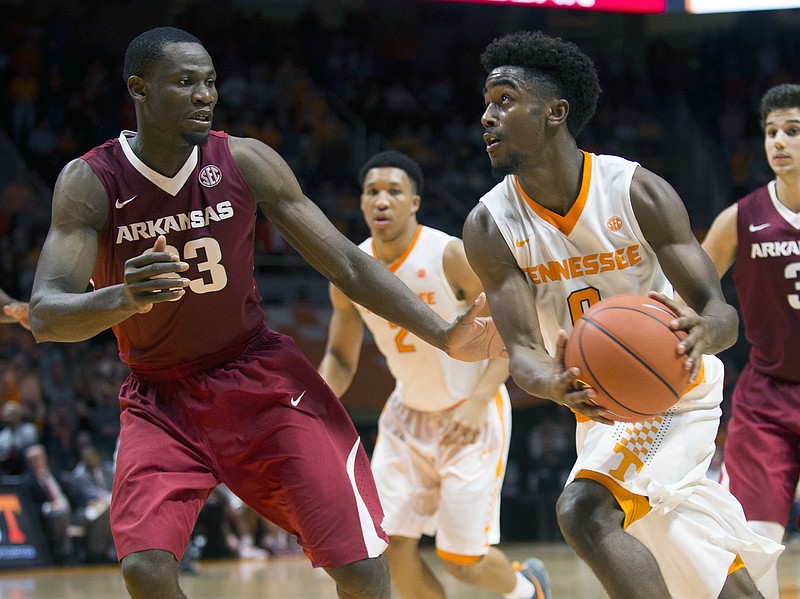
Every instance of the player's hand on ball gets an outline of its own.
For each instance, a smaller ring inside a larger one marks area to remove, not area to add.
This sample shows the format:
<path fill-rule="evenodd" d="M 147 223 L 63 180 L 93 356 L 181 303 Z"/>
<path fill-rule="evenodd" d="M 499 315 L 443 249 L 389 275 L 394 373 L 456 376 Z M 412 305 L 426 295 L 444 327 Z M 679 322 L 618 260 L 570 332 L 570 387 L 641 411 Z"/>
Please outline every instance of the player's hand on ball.
<path fill-rule="evenodd" d="M 648 296 L 665 304 L 679 316 L 672 325 L 673 330 L 683 330 L 688 334 L 678 345 L 678 352 L 687 356 L 685 368 L 691 371 L 689 382 L 694 383 L 702 364 L 702 356 L 706 347 L 708 347 L 708 329 L 704 318 L 684 303 L 673 299 L 651 290 Z"/>
<path fill-rule="evenodd" d="M 580 370 L 574 367 L 570 368 L 564 368 L 564 358 L 567 339 L 567 333 L 562 328 L 559 332 L 556 359 L 562 370 L 552 379 L 550 399 L 556 403 L 563 405 L 593 421 L 604 424 L 613 425 L 614 421 L 606 410 L 592 400 L 596 395 L 595 390 L 580 381 Z"/>

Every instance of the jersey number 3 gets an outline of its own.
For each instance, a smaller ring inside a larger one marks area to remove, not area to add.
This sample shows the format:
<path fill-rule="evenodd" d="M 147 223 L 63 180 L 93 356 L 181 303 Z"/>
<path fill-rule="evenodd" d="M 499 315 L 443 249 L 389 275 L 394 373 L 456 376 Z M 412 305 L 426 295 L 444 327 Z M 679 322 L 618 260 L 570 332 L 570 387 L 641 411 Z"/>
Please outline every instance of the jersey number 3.
<path fill-rule="evenodd" d="M 227 283 L 227 274 L 222 262 L 222 255 L 220 245 L 214 238 L 205 237 L 188 241 L 184 246 L 182 254 L 175 246 L 167 245 L 165 251 L 177 254 L 181 260 L 188 262 L 194 266 L 200 273 L 208 273 L 190 281 L 189 289 L 195 293 L 201 294 L 215 292 L 224 288 Z M 181 278 L 179 273 L 169 273 L 164 277 L 173 278 Z"/>

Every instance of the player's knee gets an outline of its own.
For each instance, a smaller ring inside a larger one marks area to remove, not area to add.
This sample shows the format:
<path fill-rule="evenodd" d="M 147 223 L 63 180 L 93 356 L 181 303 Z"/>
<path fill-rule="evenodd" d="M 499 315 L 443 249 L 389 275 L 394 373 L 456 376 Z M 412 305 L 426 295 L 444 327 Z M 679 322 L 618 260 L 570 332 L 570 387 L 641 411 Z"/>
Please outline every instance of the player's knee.
<path fill-rule="evenodd" d="M 129 554 L 121 561 L 121 569 L 124 580 L 130 594 L 134 598 L 155 596 L 169 596 L 169 590 L 173 589 L 177 594 L 178 576 L 178 562 L 171 553 L 159 550 L 151 550 Z"/>
<path fill-rule="evenodd" d="M 764 599 L 764 595 L 760 592 L 746 568 L 741 568 L 729 574 L 718 599 Z"/>
<path fill-rule="evenodd" d="M 609 498 L 613 500 L 613 496 L 601 485 L 588 481 L 573 481 L 564 489 L 557 503 L 556 512 L 558 524 L 566 540 L 573 543 L 596 538 L 614 521 L 608 511 Z"/>
<path fill-rule="evenodd" d="M 453 554 L 437 550 L 437 554 L 441 560 L 443 568 L 451 575 L 462 582 L 469 584 L 473 583 L 478 574 L 478 566 L 483 558 L 483 556 L 466 556 Z"/>
<path fill-rule="evenodd" d="M 340 593 L 347 596 L 384 599 L 390 597 L 390 583 L 388 562 L 382 554 L 380 557 L 361 560 L 335 568 L 326 568 L 327 573 L 335 580 Z"/>

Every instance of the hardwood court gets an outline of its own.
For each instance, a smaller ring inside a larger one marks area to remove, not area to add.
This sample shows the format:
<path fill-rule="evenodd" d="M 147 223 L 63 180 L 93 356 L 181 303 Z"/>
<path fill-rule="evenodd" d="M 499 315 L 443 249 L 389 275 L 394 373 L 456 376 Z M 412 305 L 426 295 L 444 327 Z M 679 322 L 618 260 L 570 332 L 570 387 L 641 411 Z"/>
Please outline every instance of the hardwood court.
<path fill-rule="evenodd" d="M 189 599 L 337 599 L 332 582 L 323 571 L 314 570 L 302 556 L 264 560 L 200 561 L 200 573 L 195 576 L 182 576 L 181 584 Z M 0 571 L 0 599 L 129 599 L 117 566 L 98 566 L 94 567 L 33 569 L 22 571 Z M 511 559 L 522 559 L 534 555 L 544 560 L 550 573 L 554 599 L 602 599 L 604 594 L 598 582 L 588 568 L 563 544 L 511 544 L 502 546 Z M 779 561 L 781 581 L 781 599 L 800 599 L 800 548 L 790 545 Z M 445 583 L 450 599 L 483 599 L 490 595 L 460 584 L 436 568 L 437 573 Z M 433 558 L 432 552 L 426 549 L 426 557 Z"/>

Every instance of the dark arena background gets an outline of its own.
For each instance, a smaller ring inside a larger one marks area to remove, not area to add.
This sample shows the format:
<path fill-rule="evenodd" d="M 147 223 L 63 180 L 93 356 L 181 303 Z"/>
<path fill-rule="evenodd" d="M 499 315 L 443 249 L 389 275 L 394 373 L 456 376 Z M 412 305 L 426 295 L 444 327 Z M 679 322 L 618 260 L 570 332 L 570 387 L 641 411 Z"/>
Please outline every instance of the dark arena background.
<path fill-rule="evenodd" d="M 756 107 L 763 91 L 781 82 L 800 82 L 800 2 L 688 0 L 429 0 L 113 0 L 73 2 L 0 0 L 0 286 L 16 299 L 29 300 L 38 253 L 47 232 L 52 191 L 58 172 L 68 161 L 126 129 L 136 129 L 133 107 L 122 80 L 122 60 L 128 41 L 147 28 L 173 24 L 198 36 L 214 58 L 220 95 L 213 128 L 261 140 L 276 149 L 293 168 L 305 192 L 352 242 L 369 236 L 359 208 L 358 168 L 374 151 L 392 148 L 406 152 L 422 165 L 426 181 L 419 221 L 459 236 L 466 213 L 494 183 L 481 136 L 483 70 L 478 59 L 483 48 L 497 35 L 523 29 L 540 30 L 573 40 L 595 60 L 603 90 L 597 114 L 577 141 L 583 150 L 627 156 L 667 179 L 683 198 L 696 234 L 701 240 L 717 212 L 773 177 L 765 158 Z M 72 469 L 84 445 L 93 445 L 105 463 L 111 466 L 119 428 L 117 390 L 127 374 L 110 331 L 80 344 L 35 343 L 26 329 L 0 324 L 0 403 L 19 402 L 48 452 L 51 468 Z M 508 381 L 513 403 L 513 436 L 502 498 L 502 544 L 510 556 L 540 555 L 549 566 L 557 599 L 603 597 L 593 575 L 563 542 L 554 517 L 555 503 L 574 460 L 574 415 L 566 409 L 524 393 Z M 89 564 L 81 550 L 86 531 L 78 520 L 70 524 L 75 558 L 57 567 L 16 472 L 0 472 L 0 599 L 127 597 L 116 564 Z M 198 523 L 181 583 L 189 597 L 335 597 L 333 585 L 289 545 L 249 558 L 232 556 L 226 545 L 223 509 L 211 502 Z M 322 356 L 330 311 L 327 284 L 260 215 L 256 243 L 256 272 L 268 326 L 292 336 L 315 365 Z M 370 451 L 375 442 L 377 416 L 393 382 L 371 339 L 366 339 L 356 380 L 342 399 Z M 738 344 L 721 355 L 727 370 L 723 418 L 711 477 L 718 476 L 733 385 L 748 356 L 742 335 Z M 794 514 L 787 527 L 787 550 L 780 562 L 782 598 L 800 597 Z M 481 596 L 449 579 L 452 597 Z M 728 276 L 722 282 L 730 302 L 737 302 Z M 261 522 L 264 537 L 280 535 Z"/>

